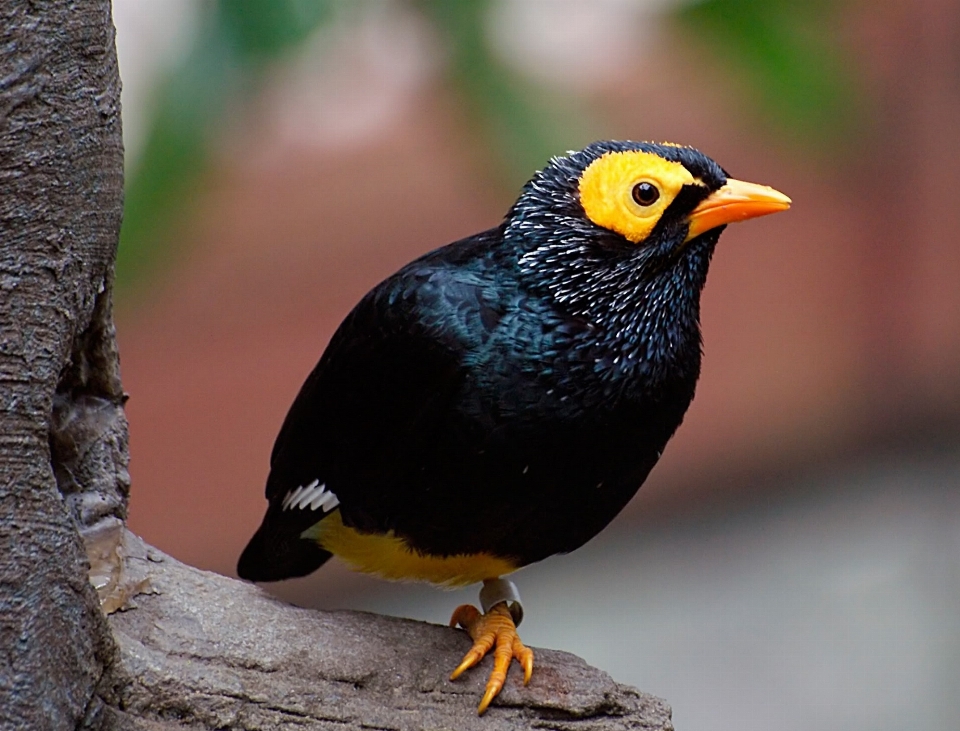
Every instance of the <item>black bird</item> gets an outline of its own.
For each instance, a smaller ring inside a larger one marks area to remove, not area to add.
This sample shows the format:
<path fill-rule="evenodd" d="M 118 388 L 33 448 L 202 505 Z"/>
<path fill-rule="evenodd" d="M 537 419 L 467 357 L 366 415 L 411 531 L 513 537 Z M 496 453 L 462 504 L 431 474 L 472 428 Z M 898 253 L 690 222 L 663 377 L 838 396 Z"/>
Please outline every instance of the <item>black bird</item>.
<path fill-rule="evenodd" d="M 502 686 L 512 657 L 519 659 L 529 680 L 534 658 L 515 633 L 521 614 L 515 586 L 501 577 L 548 556 L 575 550 L 604 528 L 628 502 L 653 468 L 691 403 L 701 366 L 700 297 L 714 249 L 725 224 L 787 209 L 791 200 L 773 189 L 730 179 L 718 164 L 692 147 L 626 141 L 600 142 L 552 160 L 528 182 L 500 225 L 426 254 L 373 288 L 343 321 L 291 407 L 274 445 L 266 491 L 269 506 L 261 525 L 239 559 L 238 575 L 257 582 L 307 575 L 336 554 L 355 569 L 388 578 L 460 585 L 483 581 L 483 615 L 470 605 L 457 608 L 451 621 L 465 626 L 476 642 L 453 677 L 475 664 L 496 644 L 495 666 L 479 709 L 482 714 Z"/>

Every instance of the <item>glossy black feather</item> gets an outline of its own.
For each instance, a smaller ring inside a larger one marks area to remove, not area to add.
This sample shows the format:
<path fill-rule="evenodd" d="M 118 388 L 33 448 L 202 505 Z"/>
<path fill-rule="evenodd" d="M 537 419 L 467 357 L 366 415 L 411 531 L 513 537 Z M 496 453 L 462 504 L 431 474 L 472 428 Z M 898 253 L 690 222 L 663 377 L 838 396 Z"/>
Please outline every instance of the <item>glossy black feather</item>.
<path fill-rule="evenodd" d="M 712 160 L 691 149 L 636 143 L 599 143 L 555 161 L 530 181 L 501 226 L 426 254 L 374 288 L 345 319 L 288 413 L 273 452 L 266 494 L 270 504 L 264 523 L 240 560 L 239 575 L 259 581 L 307 573 L 329 556 L 300 535 L 318 517 L 310 511 L 282 511 L 279 503 L 290 490 L 318 479 L 337 494 L 344 523 L 370 533 L 392 531 L 418 550 L 433 554 L 492 553 L 525 564 L 577 548 L 601 530 L 621 510 L 643 482 L 688 409 L 700 370 L 699 298 L 720 228 L 681 246 L 686 234 L 685 215 L 705 196 L 725 183 L 725 174 Z M 681 162 L 705 183 L 684 191 L 666 212 L 648 239 L 638 246 L 588 221 L 575 194 L 580 172 L 604 151 L 641 148 Z"/>

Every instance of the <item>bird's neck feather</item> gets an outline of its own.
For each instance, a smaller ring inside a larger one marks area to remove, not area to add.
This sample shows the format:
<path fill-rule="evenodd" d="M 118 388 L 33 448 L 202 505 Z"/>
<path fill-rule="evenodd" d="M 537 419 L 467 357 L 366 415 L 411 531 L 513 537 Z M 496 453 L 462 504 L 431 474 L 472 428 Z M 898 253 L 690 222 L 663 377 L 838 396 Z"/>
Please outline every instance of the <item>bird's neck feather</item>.
<path fill-rule="evenodd" d="M 700 295 L 716 239 L 691 242 L 690 249 L 667 261 L 644 258 L 640 251 L 634 254 L 600 249 L 589 241 L 569 237 L 565 240 L 543 243 L 526 251 L 519 258 L 520 275 L 556 303 L 558 310 L 573 318 L 580 318 L 592 327 L 579 346 L 590 351 L 590 357 L 608 368 L 611 375 L 625 376 L 647 391 L 654 392 L 671 385 L 692 389 L 699 375 L 701 358 Z"/>

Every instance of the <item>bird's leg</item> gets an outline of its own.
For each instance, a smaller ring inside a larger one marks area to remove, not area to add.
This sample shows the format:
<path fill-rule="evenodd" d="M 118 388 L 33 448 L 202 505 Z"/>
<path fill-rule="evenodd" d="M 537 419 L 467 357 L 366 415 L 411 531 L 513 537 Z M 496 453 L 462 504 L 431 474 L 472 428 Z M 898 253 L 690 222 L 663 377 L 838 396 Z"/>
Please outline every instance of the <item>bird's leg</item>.
<path fill-rule="evenodd" d="M 478 714 L 483 714 L 491 702 L 502 689 L 511 660 L 516 658 L 524 670 L 524 685 L 529 682 L 533 668 L 533 652 L 521 642 L 516 629 L 522 619 L 523 613 L 518 591 L 513 583 L 504 579 L 485 580 L 480 595 L 480 601 L 484 611 L 482 615 L 473 605 L 460 605 L 454 612 L 450 621 L 451 628 L 459 625 L 465 629 L 475 642 L 451 676 L 451 680 L 456 679 L 466 670 L 477 664 L 494 646 L 494 666 L 487 683 L 485 692 L 478 709 Z"/>

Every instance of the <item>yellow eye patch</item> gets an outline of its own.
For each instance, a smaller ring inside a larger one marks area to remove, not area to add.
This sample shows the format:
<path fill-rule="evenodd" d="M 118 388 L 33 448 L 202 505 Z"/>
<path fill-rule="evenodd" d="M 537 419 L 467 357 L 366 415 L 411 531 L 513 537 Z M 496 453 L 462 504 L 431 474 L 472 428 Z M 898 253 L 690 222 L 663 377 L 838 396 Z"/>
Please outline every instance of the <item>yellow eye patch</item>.
<path fill-rule="evenodd" d="M 682 164 L 666 160 L 655 154 L 641 151 L 607 152 L 589 165 L 582 174 L 579 185 L 580 201 L 586 215 L 593 223 L 618 233 L 631 242 L 639 243 L 649 235 L 664 211 L 679 193 L 683 186 L 699 183 Z M 634 188 L 641 183 L 648 183 L 656 187 L 659 195 L 651 205 L 642 205 L 634 198 Z"/>

